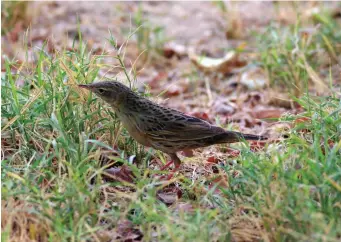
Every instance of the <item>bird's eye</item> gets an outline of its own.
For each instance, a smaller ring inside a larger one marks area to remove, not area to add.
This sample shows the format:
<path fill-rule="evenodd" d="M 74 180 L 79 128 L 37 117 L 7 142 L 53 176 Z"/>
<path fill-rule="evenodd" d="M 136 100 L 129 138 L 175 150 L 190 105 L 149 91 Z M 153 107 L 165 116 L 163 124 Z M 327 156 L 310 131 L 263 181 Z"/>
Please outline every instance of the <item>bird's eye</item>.
<path fill-rule="evenodd" d="M 99 91 L 98 92 L 102 94 L 106 91 L 105 90 L 101 88 L 97 90 Z"/>

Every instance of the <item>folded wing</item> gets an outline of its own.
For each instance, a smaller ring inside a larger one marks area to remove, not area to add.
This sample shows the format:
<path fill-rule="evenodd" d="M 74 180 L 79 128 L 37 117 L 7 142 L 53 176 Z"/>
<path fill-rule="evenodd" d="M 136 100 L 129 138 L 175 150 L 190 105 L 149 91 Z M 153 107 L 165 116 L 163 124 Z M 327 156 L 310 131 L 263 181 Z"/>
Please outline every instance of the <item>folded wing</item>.
<path fill-rule="evenodd" d="M 207 122 L 198 118 L 186 115 L 173 109 L 155 106 L 150 109 L 143 112 L 133 113 L 136 127 L 150 138 L 154 140 L 160 139 L 164 140 L 165 139 L 172 141 L 196 140 L 211 137 L 225 132 L 225 130 L 219 127 L 214 126 Z"/>

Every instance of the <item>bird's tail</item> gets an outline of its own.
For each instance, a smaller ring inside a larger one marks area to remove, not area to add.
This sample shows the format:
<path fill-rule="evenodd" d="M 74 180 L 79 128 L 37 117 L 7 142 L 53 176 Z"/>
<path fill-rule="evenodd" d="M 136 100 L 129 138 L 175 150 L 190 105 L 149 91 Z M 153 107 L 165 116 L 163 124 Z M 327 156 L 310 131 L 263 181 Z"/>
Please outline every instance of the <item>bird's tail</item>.
<path fill-rule="evenodd" d="M 233 132 L 240 138 L 238 139 L 253 140 L 267 140 L 267 137 L 258 135 L 249 134 L 245 134 L 237 132 Z"/>
<path fill-rule="evenodd" d="M 239 142 L 243 140 L 266 140 L 267 138 L 267 137 L 256 135 L 249 134 L 245 134 L 238 132 L 230 131 L 226 131 L 226 132 L 219 135 L 215 137 L 219 139 L 215 139 L 217 143 L 230 143 Z"/>
<path fill-rule="evenodd" d="M 265 140 L 268 138 L 267 137 L 256 135 L 239 133 L 239 132 L 230 131 L 226 131 L 226 132 L 213 136 L 206 138 L 202 139 L 202 144 L 205 144 L 197 147 L 199 147 L 211 145 L 215 144 L 232 143 L 239 142 L 245 140 Z"/>

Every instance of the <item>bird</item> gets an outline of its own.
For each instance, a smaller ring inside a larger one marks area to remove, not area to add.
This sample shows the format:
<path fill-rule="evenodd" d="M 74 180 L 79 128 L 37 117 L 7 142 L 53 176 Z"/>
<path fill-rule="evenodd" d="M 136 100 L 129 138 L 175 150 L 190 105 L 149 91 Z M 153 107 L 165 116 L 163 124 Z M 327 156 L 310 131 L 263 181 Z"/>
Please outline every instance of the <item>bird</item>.
<path fill-rule="evenodd" d="M 200 148 L 218 144 L 239 142 L 245 140 L 266 140 L 267 138 L 263 136 L 250 134 L 245 134 L 238 132 L 226 130 L 218 126 L 213 125 L 206 121 L 196 117 L 189 115 L 168 107 L 161 106 L 138 94 L 128 87 L 120 82 L 111 80 L 107 81 L 96 82 L 89 84 L 81 84 L 77 87 L 88 89 L 112 107 L 124 127 L 133 138 L 139 143 L 145 146 L 153 148 L 169 155 L 172 160 L 165 165 L 165 168 L 174 163 L 176 169 L 180 167 L 181 161 L 177 155 L 177 152 L 184 150 Z"/>

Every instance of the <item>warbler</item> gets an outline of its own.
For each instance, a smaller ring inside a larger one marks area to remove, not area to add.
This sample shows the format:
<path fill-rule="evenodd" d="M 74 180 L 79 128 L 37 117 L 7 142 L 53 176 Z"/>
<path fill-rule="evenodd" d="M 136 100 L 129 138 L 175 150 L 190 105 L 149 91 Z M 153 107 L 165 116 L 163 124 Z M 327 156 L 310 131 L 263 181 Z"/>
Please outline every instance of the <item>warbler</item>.
<path fill-rule="evenodd" d="M 125 85 L 117 81 L 105 81 L 89 84 L 83 84 L 78 87 L 88 89 L 110 105 L 115 111 L 122 124 L 133 138 L 139 143 L 145 146 L 152 147 L 169 155 L 176 168 L 180 166 L 181 162 L 177 155 L 178 151 L 203 147 L 218 144 L 238 142 L 244 140 L 263 140 L 268 139 L 263 136 L 248 134 L 226 130 L 201 119 L 183 113 L 171 108 L 161 106 L 139 95 Z"/>

